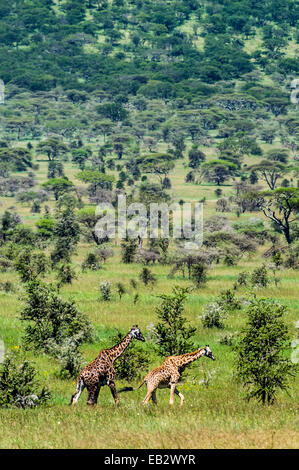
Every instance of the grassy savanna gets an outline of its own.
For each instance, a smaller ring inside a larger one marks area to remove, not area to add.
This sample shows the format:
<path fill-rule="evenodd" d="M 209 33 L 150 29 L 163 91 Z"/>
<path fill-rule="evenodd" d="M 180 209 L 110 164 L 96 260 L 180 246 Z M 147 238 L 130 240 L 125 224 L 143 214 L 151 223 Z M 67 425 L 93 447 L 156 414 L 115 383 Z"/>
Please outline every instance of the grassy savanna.
<path fill-rule="evenodd" d="M 229 346 L 218 343 L 220 339 L 226 333 L 238 334 L 247 321 L 243 310 L 232 313 L 225 319 L 225 330 L 202 328 L 201 317 L 203 307 L 221 291 L 232 287 L 241 271 L 250 273 L 263 262 L 262 254 L 268 247 L 267 242 L 253 255 L 245 255 L 236 266 L 213 265 L 208 272 L 208 281 L 206 285 L 189 293 L 185 306 L 185 316 L 197 330 L 193 341 L 198 346 L 209 344 L 216 358 L 215 363 L 203 357 L 195 362 L 189 369 L 179 388 L 185 395 L 185 405 L 181 410 L 177 401 L 173 408 L 169 408 L 169 390 L 158 390 L 158 406 L 142 407 L 141 402 L 145 394 L 145 388 L 121 395 L 120 407 L 115 406 L 108 386 L 101 390 L 97 407 L 90 410 L 86 405 L 86 390 L 73 410 L 67 405 L 75 388 L 75 380 L 63 380 L 58 377 L 59 366 L 57 361 L 43 354 L 37 356 L 28 351 L 27 356 L 35 362 L 41 382 L 50 388 L 52 397 L 49 405 L 31 410 L 8 409 L 0 410 L 1 432 L 0 447 L 5 448 L 233 448 L 295 448 L 298 443 L 298 387 L 293 384 L 289 394 L 282 392 L 273 406 L 265 407 L 258 403 L 245 401 L 242 386 L 234 380 L 234 354 Z M 154 287 L 145 287 L 138 278 L 142 265 L 134 263 L 126 265 L 121 262 L 119 241 L 112 244 L 115 255 L 107 260 L 100 270 L 81 273 L 81 264 L 91 245 L 81 241 L 73 260 L 78 276 L 72 284 L 61 289 L 61 295 L 67 299 L 73 298 L 81 311 L 86 314 L 96 329 L 97 335 L 94 343 L 85 345 L 81 348 L 86 364 L 95 358 L 99 350 L 112 345 L 111 339 L 118 327 L 124 334 L 136 322 L 145 335 L 150 325 L 158 321 L 154 310 L 160 304 L 159 294 L 170 293 L 175 285 L 190 286 L 192 282 L 178 273 L 172 278 L 167 277 L 172 267 L 158 264 L 150 267 L 158 281 Z M 15 272 L 1 273 L 0 282 L 12 281 L 16 287 L 16 293 L 0 293 L 0 331 L 7 350 L 22 348 L 23 325 L 19 318 L 19 313 L 24 303 L 24 289 Z M 285 319 L 290 329 L 292 338 L 296 337 L 295 322 L 299 312 L 298 289 L 299 271 L 284 269 L 278 273 L 280 282 L 277 288 L 273 282 L 266 288 L 258 288 L 254 290 L 255 295 L 275 298 L 288 307 Z M 187 170 L 180 159 L 172 176 L 172 192 L 176 199 L 182 198 L 186 201 L 192 201 L 205 196 L 207 200 L 204 206 L 204 219 L 214 214 L 216 186 L 210 184 L 196 185 L 184 183 L 184 176 Z M 2 209 L 14 206 L 28 224 L 33 226 L 40 216 L 31 214 L 29 209 L 10 198 L 2 198 Z M 111 302 L 100 301 L 99 285 L 102 280 L 108 280 L 114 285 Z M 162 358 L 153 353 L 153 345 L 147 341 L 144 345 L 151 359 L 150 369 L 162 362 Z M 122 282 L 127 289 L 120 301 L 115 288 L 116 282 Z M 45 180 L 46 164 L 40 161 L 40 167 L 37 173 L 40 184 Z M 75 180 L 76 169 L 69 163 L 64 165 L 71 180 Z M 241 297 L 249 295 L 247 288 L 240 288 L 236 295 Z M 230 194 L 232 186 L 228 184 L 222 187 L 224 194 Z M 133 289 L 130 283 L 131 278 L 138 281 L 137 289 Z M 47 282 L 55 282 L 52 274 L 47 277 Z M 133 298 L 137 290 L 139 297 L 135 305 Z M 229 213 L 229 219 L 236 220 L 235 214 Z M 128 383 L 117 381 L 118 388 Z M 54 200 L 48 204 L 54 208 Z M 247 213 L 241 219 L 249 218 Z"/>

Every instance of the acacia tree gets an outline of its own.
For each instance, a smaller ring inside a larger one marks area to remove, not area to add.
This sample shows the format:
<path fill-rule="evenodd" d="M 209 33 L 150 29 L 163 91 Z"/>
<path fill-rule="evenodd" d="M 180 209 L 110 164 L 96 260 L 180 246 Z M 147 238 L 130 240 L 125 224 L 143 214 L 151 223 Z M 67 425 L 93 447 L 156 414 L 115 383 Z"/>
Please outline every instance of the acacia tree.
<path fill-rule="evenodd" d="M 151 154 L 153 155 L 148 155 L 137 161 L 141 163 L 140 168 L 144 173 L 153 174 L 159 178 L 161 185 L 171 170 L 173 170 L 175 165 L 173 161 L 172 162 L 173 157 L 169 154 Z"/>
<path fill-rule="evenodd" d="M 299 210 L 299 188 L 279 188 L 272 191 L 263 191 L 258 194 L 256 201 L 257 206 L 263 211 L 264 215 L 275 223 L 283 233 L 289 245 L 292 241 L 290 231 L 290 224 L 298 220 L 297 214 Z"/>
<path fill-rule="evenodd" d="M 237 373 L 239 378 L 247 389 L 247 399 L 256 398 L 264 404 L 272 404 L 275 400 L 278 389 L 285 390 L 288 388 L 289 379 L 294 375 L 295 369 L 295 364 L 292 364 L 289 359 L 285 357 L 285 353 L 290 344 L 288 330 L 282 318 L 286 308 L 282 305 L 272 300 L 263 299 L 253 299 L 250 303 L 248 309 L 248 325 L 236 347 L 237 356 L 236 361 Z"/>
<path fill-rule="evenodd" d="M 67 145 L 60 141 L 60 139 L 56 137 L 50 137 L 38 143 L 36 150 L 38 151 L 45 152 L 47 155 L 49 161 L 55 160 L 61 155 L 63 155 L 67 153 L 69 149 Z"/>
<path fill-rule="evenodd" d="M 90 194 L 93 195 L 96 193 L 97 189 L 105 189 L 112 190 L 112 184 L 114 180 L 114 175 L 107 175 L 97 170 L 84 170 L 77 174 L 76 177 L 85 183 L 89 183 L 90 185 L 88 189 Z"/>
<path fill-rule="evenodd" d="M 58 200 L 60 196 L 73 189 L 74 185 L 72 182 L 65 178 L 51 178 L 46 182 L 42 184 L 42 187 L 46 189 L 46 190 L 50 190 L 53 191 L 56 202 Z"/>
<path fill-rule="evenodd" d="M 235 175 L 237 171 L 237 166 L 233 163 L 223 160 L 213 160 L 202 164 L 200 168 L 201 169 L 201 173 L 204 179 L 208 181 L 213 182 L 219 185 L 223 183 L 231 177 Z"/>
<path fill-rule="evenodd" d="M 271 190 L 274 190 L 276 186 L 278 180 L 282 175 L 286 173 L 287 169 L 285 164 L 278 161 L 263 160 L 258 164 L 250 166 L 248 169 L 258 174 L 267 184 Z"/>
<path fill-rule="evenodd" d="M 200 150 L 199 150 L 197 145 L 193 145 L 188 154 L 189 162 L 189 167 L 196 169 L 197 168 L 201 165 L 201 163 L 205 161 L 206 159 L 206 157 L 204 153 Z"/>

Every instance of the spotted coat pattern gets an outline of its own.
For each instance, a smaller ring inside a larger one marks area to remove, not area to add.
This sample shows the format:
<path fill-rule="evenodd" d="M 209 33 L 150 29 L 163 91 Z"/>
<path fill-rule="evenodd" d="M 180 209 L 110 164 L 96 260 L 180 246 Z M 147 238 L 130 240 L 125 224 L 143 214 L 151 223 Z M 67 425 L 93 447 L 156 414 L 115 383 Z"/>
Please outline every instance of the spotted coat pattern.
<path fill-rule="evenodd" d="M 84 368 L 79 375 L 75 393 L 72 395 L 70 404 L 75 405 L 85 387 L 86 387 L 88 392 L 87 403 L 89 405 L 96 405 L 100 390 L 102 386 L 108 385 L 115 401 L 118 405 L 119 401 L 115 385 L 115 378 L 114 361 L 122 354 L 133 339 L 144 341 L 144 338 L 140 330 L 136 324 L 121 341 L 116 345 L 109 349 L 105 349 L 101 350 L 97 358 Z"/>
<path fill-rule="evenodd" d="M 147 386 L 147 393 L 142 403 L 146 405 L 151 398 L 156 405 L 157 403 L 156 392 L 157 388 L 170 388 L 170 405 L 174 404 L 174 393 L 180 397 L 180 405 L 182 406 L 184 401 L 184 397 L 182 393 L 178 391 L 177 387 L 176 387 L 182 372 L 186 365 L 205 355 L 215 361 L 215 359 L 208 345 L 196 351 L 182 355 L 167 357 L 163 364 L 148 373 L 139 387 L 140 388 L 145 382 Z"/>

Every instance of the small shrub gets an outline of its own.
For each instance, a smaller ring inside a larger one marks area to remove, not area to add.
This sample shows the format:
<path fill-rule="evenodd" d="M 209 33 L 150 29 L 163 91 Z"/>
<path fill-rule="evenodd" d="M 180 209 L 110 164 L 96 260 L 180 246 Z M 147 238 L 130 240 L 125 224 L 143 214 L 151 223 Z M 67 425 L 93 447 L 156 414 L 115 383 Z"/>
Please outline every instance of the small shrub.
<path fill-rule="evenodd" d="M 111 299 L 111 283 L 108 281 L 104 281 L 102 282 L 101 282 L 100 286 L 101 300 L 106 301 L 110 301 Z"/>
<path fill-rule="evenodd" d="M 267 287 L 270 281 L 268 277 L 268 273 L 267 269 L 265 265 L 261 265 L 263 266 L 256 268 L 253 272 L 251 276 L 251 282 L 253 287 Z"/>
<path fill-rule="evenodd" d="M 191 278 L 194 282 L 197 287 L 202 286 L 207 282 L 207 267 L 205 264 L 201 263 L 196 263 L 191 266 Z"/>
<path fill-rule="evenodd" d="M 101 267 L 100 260 L 99 262 L 99 257 L 94 253 L 88 253 L 85 258 L 81 265 L 82 271 L 86 271 L 88 269 L 95 271 L 99 270 Z"/>
<path fill-rule="evenodd" d="M 6 281 L 2 283 L 0 283 L 0 290 L 6 292 L 15 292 L 15 288 L 13 283 L 10 281 Z"/>
<path fill-rule="evenodd" d="M 135 279 L 131 279 L 130 282 L 130 283 L 134 290 L 135 289 L 137 288 L 137 281 Z"/>
<path fill-rule="evenodd" d="M 229 289 L 228 290 L 222 291 L 219 296 L 217 302 L 224 310 L 229 311 L 238 310 L 241 308 L 241 304 L 240 300 L 236 298 L 234 292 Z"/>
<path fill-rule="evenodd" d="M 135 256 L 137 249 L 137 244 L 136 240 L 132 239 L 130 239 L 126 241 L 124 240 L 121 244 L 121 248 L 122 262 L 126 264 L 129 264 L 134 262 Z"/>
<path fill-rule="evenodd" d="M 32 408 L 45 403 L 50 399 L 50 392 L 46 387 L 40 388 L 39 382 L 36 378 L 36 370 L 32 364 L 18 353 L 14 352 L 7 355 L 4 361 L 0 366 L 0 407 L 7 407 L 11 406 L 18 407 L 23 409 L 28 407 Z"/>
<path fill-rule="evenodd" d="M 216 328 L 223 329 L 224 327 L 223 319 L 225 318 L 225 312 L 222 306 L 221 306 L 216 302 L 207 305 L 204 310 L 202 317 L 202 323 L 204 328 L 211 328 L 215 327 Z"/>
<path fill-rule="evenodd" d="M 222 345 L 232 346 L 234 344 L 234 340 L 235 336 L 233 333 L 229 333 L 222 335 L 219 340 L 219 343 Z"/>
<path fill-rule="evenodd" d="M 239 274 L 237 280 L 237 284 L 240 286 L 247 286 L 248 284 L 248 274 L 246 272 L 242 272 L 240 273 Z"/>
<path fill-rule="evenodd" d="M 235 256 L 231 254 L 226 254 L 223 260 L 224 265 L 229 266 L 233 266 L 237 264 L 238 258 Z"/>
<path fill-rule="evenodd" d="M 62 285 L 67 284 L 71 284 L 73 280 L 77 278 L 76 272 L 75 271 L 70 264 L 66 263 L 67 264 L 61 264 L 57 269 L 57 273 L 58 287 L 60 288 Z"/>
<path fill-rule="evenodd" d="M 22 282 L 26 282 L 37 278 L 40 276 L 44 276 L 49 268 L 49 261 L 45 253 L 41 252 L 33 252 L 28 249 L 21 251 L 19 255 L 15 258 L 14 265 L 16 270 L 19 274 Z"/>
<path fill-rule="evenodd" d="M 274 403 L 278 390 L 288 390 L 290 381 L 295 375 L 297 367 L 286 355 L 290 347 L 290 338 L 288 328 L 283 318 L 287 308 L 276 301 L 262 298 L 260 299 L 253 298 L 249 304 L 247 309 L 248 319 L 247 325 L 235 348 L 236 354 L 236 370 L 238 379 L 241 381 L 246 389 L 246 397 L 249 401 L 252 397 L 264 403 L 270 405 Z"/>
<path fill-rule="evenodd" d="M 141 272 L 139 276 L 140 279 L 144 284 L 146 287 L 149 283 L 150 284 L 152 285 L 156 283 L 156 278 L 152 273 L 150 269 L 146 267 L 144 267 Z"/>
<path fill-rule="evenodd" d="M 116 284 L 117 291 L 120 299 L 120 301 L 122 297 L 126 292 L 125 286 L 120 282 Z"/>
<path fill-rule="evenodd" d="M 96 249 L 95 253 L 104 264 L 108 258 L 113 257 L 114 253 L 113 250 L 107 247 L 100 247 Z"/>
<path fill-rule="evenodd" d="M 47 343 L 47 349 L 50 354 L 57 359 L 61 364 L 61 369 L 59 373 L 59 377 L 66 379 L 77 377 L 81 369 L 82 360 L 82 356 L 79 350 L 79 346 L 81 341 L 81 335 L 79 334 L 71 337 L 67 338 L 60 344 L 58 344 L 54 341 L 50 339 Z"/>

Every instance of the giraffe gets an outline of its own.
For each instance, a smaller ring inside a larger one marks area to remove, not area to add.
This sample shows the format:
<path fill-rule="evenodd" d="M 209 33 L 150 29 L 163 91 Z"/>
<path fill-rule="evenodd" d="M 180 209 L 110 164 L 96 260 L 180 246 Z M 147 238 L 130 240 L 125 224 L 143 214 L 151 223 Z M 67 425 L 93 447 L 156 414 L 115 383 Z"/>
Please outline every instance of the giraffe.
<path fill-rule="evenodd" d="M 170 388 L 170 405 L 173 405 L 174 401 L 174 394 L 178 395 L 180 399 L 180 406 L 182 406 L 184 401 L 184 396 L 176 387 L 180 377 L 181 373 L 187 365 L 202 356 L 206 356 L 214 360 L 215 360 L 211 350 L 207 344 L 206 346 L 193 352 L 181 355 L 167 357 L 163 364 L 147 374 L 138 388 L 142 387 L 145 382 L 147 386 L 147 393 L 142 403 L 144 405 L 148 403 L 151 398 L 155 404 L 157 404 L 156 393 L 157 388 Z"/>
<path fill-rule="evenodd" d="M 137 325 L 134 325 L 123 339 L 117 344 L 109 349 L 105 349 L 101 350 L 97 358 L 84 368 L 79 375 L 75 393 L 72 395 L 70 405 L 75 405 L 85 387 L 87 388 L 88 393 L 87 404 L 92 406 L 96 404 L 101 386 L 105 385 L 109 386 L 116 405 L 119 401 L 115 385 L 115 373 L 113 365 L 115 360 L 121 355 L 130 343 L 133 338 L 142 341 L 146 341 Z M 132 388 L 126 388 L 119 391 L 130 391 Z"/>

